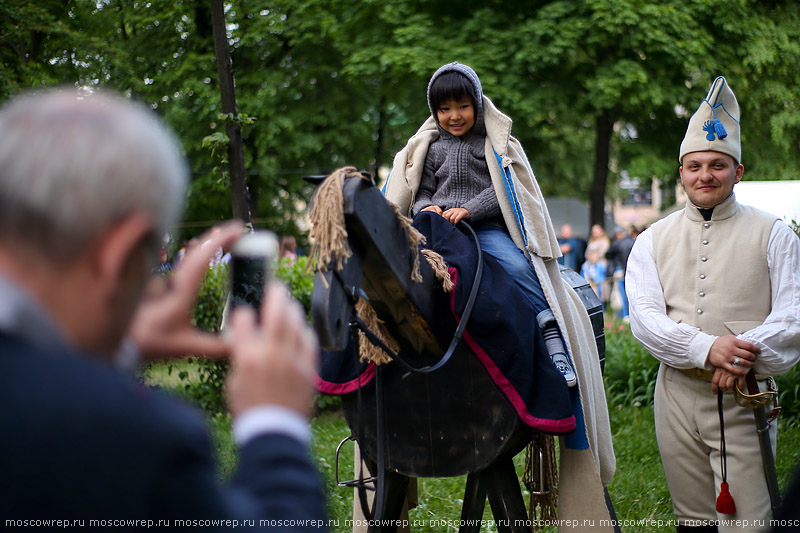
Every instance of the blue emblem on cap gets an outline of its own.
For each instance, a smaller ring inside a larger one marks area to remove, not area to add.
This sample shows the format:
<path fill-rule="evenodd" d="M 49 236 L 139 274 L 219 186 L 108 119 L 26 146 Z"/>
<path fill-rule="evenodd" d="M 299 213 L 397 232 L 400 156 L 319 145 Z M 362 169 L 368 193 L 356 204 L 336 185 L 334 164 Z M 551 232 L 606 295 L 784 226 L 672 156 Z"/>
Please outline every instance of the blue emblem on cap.
<path fill-rule="evenodd" d="M 703 126 L 703 130 L 707 132 L 706 139 L 710 141 L 715 141 L 715 134 L 718 139 L 723 139 L 727 137 L 727 132 L 724 127 L 724 126 L 720 120 L 715 118 L 714 120 L 710 120 L 705 122 Z"/>
<path fill-rule="evenodd" d="M 705 122 L 703 126 L 703 130 L 707 132 L 706 139 L 710 141 L 715 140 L 714 123 L 715 121 L 710 120 Z"/>

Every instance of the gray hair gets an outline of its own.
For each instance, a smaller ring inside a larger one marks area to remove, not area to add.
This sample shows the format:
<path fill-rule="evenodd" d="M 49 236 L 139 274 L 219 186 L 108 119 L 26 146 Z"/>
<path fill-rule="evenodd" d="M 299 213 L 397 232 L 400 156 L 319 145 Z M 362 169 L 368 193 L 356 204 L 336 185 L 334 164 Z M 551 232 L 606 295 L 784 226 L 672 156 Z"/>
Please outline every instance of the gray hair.
<path fill-rule="evenodd" d="M 115 96 L 104 94 L 80 96 L 72 90 L 24 96 L 13 101 L 0 110 L 0 240 L 24 243 L 48 257 L 66 259 L 76 257 L 93 238 L 100 234 L 116 221 L 135 213 L 145 213 L 151 220 L 159 240 L 180 215 L 187 184 L 187 167 L 176 139 L 156 118 L 152 111 Z"/>

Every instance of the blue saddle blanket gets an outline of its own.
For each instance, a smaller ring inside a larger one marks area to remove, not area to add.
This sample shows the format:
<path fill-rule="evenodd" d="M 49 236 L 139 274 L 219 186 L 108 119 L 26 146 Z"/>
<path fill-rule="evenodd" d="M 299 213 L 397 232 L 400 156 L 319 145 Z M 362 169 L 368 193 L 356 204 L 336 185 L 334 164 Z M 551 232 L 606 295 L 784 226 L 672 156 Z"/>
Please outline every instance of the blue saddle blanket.
<path fill-rule="evenodd" d="M 483 270 L 479 290 L 461 342 L 467 345 L 495 386 L 519 415 L 523 423 L 539 431 L 558 435 L 569 434 L 575 430 L 576 420 L 571 406 L 569 390 L 564 379 L 547 354 L 542 334 L 536 323 L 535 312 L 515 282 L 492 256 L 483 253 Z M 479 256 L 475 245 L 462 231 L 440 216 L 424 211 L 416 216 L 413 224 L 427 239 L 426 247 L 435 251 L 443 257 L 455 286 L 451 293 L 437 292 L 435 299 L 437 323 L 430 325 L 440 345 L 447 347 L 464 311 L 476 274 Z M 347 394 L 370 383 L 374 377 L 374 365 L 358 362 L 350 347 L 342 352 L 324 352 L 317 382 L 319 391 L 330 394 Z M 447 372 L 445 364 L 438 372 Z"/>

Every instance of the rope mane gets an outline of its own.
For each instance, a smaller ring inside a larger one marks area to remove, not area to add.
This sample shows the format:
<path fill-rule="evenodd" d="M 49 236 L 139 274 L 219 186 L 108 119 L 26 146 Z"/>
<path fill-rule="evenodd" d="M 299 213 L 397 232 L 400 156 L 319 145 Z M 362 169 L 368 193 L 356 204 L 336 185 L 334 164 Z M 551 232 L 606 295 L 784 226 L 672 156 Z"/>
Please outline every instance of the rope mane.
<path fill-rule="evenodd" d="M 310 238 L 312 244 L 309 256 L 308 268 L 326 272 L 330 269 L 341 270 L 346 262 L 352 255 L 345 223 L 343 203 L 343 190 L 345 178 L 355 178 L 370 179 L 353 167 L 342 167 L 330 174 L 318 187 L 314 195 L 310 212 L 311 227 Z M 410 277 L 411 281 L 419 282 L 423 280 L 419 267 L 420 247 L 426 243 L 425 236 L 412 226 L 411 219 L 401 214 L 396 206 L 389 202 L 398 220 L 406 231 L 409 239 L 409 249 L 415 257 Z M 361 298 L 356 305 L 356 313 L 378 337 L 396 352 L 398 345 L 388 332 L 370 304 Z M 440 254 L 424 248 L 421 252 L 432 268 L 444 291 L 449 293 L 453 288 L 453 284 L 444 261 Z M 361 333 L 359 345 L 359 358 L 383 365 L 391 360 Z"/>

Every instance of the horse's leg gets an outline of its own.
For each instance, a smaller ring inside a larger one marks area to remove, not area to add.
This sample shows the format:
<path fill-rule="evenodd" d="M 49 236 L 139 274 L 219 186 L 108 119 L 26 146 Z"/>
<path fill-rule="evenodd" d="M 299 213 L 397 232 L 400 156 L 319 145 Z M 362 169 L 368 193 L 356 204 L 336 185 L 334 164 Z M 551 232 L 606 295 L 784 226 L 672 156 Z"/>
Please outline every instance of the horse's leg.
<path fill-rule="evenodd" d="M 375 521 L 369 523 L 368 533 L 398 533 L 409 530 L 407 526 L 403 528 L 403 519 L 407 524 L 408 518 L 406 503 L 406 497 L 409 485 L 410 478 L 401 474 L 389 471 L 386 471 L 385 476 L 386 487 L 384 497 L 383 516 L 379 517 L 375 517 Z M 371 507 L 374 511 L 377 502 L 374 502 Z M 376 492 L 375 497 L 381 496 Z"/>
<path fill-rule="evenodd" d="M 486 487 L 486 491 L 499 533 L 530 533 L 530 527 L 526 510 L 522 495 L 518 477 L 511 456 L 507 455 L 500 458 L 491 466 L 481 473 L 480 480 Z"/>
<path fill-rule="evenodd" d="M 358 487 L 354 489 L 353 510 L 353 533 L 370 533 L 375 532 L 408 533 L 410 528 L 405 525 L 409 520 L 408 509 L 417 506 L 417 491 L 416 480 L 388 470 L 385 477 L 386 485 L 382 517 L 376 517 L 385 523 L 383 527 L 377 527 L 365 513 L 360 500 Z M 362 462 L 359 446 L 357 441 L 354 445 L 355 454 L 355 479 L 365 476 L 375 476 L 377 472 L 377 464 L 368 458 L 364 457 Z M 378 495 L 375 482 L 367 483 L 367 512 L 371 514 L 375 509 L 375 499 Z"/>
<path fill-rule="evenodd" d="M 481 474 L 472 472 L 468 474 L 466 481 L 464 500 L 461 516 L 461 524 L 459 529 L 459 533 L 479 533 L 481 526 L 481 522 L 485 505 L 486 497 L 485 485 L 481 481 Z"/>

